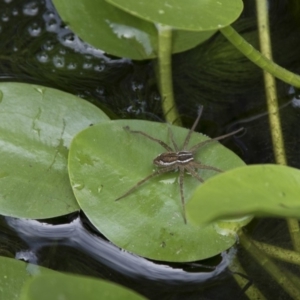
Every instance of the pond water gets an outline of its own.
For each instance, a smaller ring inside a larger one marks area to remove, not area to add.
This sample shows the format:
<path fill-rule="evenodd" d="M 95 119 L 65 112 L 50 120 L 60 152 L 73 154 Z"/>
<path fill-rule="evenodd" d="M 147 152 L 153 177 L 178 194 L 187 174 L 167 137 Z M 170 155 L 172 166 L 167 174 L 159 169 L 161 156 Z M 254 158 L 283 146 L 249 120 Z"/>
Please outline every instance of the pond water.
<path fill-rule="evenodd" d="M 49 220 L 26 220 L 1 217 L 0 230 L 1 255 L 10 256 L 57 270 L 93 276 L 110 280 L 131 288 L 151 299 L 247 299 L 245 291 L 249 285 L 255 283 L 268 299 L 291 299 L 257 264 L 239 244 L 224 253 L 204 261 L 182 264 L 151 261 L 119 249 L 108 241 L 93 227 L 82 213 L 75 214 Z M 163 121 L 160 96 L 155 81 L 155 61 L 134 62 L 129 60 L 110 56 L 84 43 L 63 24 L 50 1 L 4 0 L 0 4 L 0 77 L 2 82 L 9 81 L 40 84 L 69 92 L 95 104 L 106 112 L 111 119 L 129 118 Z M 228 140 L 224 144 L 235 152 L 248 164 L 273 163 L 274 159 L 264 96 L 262 74 L 256 67 L 224 41 L 221 35 L 217 35 L 202 46 L 174 56 L 173 61 L 174 86 L 177 105 L 185 126 L 189 128 L 195 117 L 199 103 L 205 106 L 200 130 L 210 136 L 217 136 L 242 125 L 247 131 L 240 139 Z M 299 73 L 300 43 L 297 34 L 299 30 L 290 10 L 291 1 L 274 1 L 271 6 L 272 26 L 274 34 L 274 58 L 280 65 Z M 299 125 L 300 109 L 298 91 L 278 81 L 278 91 L 289 166 L 299 167 Z M 267 219 L 253 221 L 247 228 L 254 239 L 288 248 L 291 244 L 285 222 L 277 219 Z M 254 1 L 247 0 L 242 18 L 235 26 L 257 46 Z M 245 272 L 235 271 L 229 266 L 236 255 L 240 260 Z M 283 264 L 282 267 L 299 274 L 297 267 Z M 244 281 L 244 289 L 234 280 L 238 277 Z"/>

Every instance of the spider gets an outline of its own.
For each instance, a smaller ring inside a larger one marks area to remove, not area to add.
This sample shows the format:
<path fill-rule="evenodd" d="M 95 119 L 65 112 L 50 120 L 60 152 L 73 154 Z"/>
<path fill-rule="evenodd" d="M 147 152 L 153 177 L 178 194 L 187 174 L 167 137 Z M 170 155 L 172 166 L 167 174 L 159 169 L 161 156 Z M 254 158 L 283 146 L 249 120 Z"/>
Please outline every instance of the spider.
<path fill-rule="evenodd" d="M 192 127 L 189 131 L 184 141 L 182 149 L 180 149 L 174 140 L 173 133 L 171 129 L 168 130 L 171 141 L 173 145 L 174 149 L 161 140 L 155 138 L 141 131 L 132 130 L 127 126 L 123 128 L 131 133 L 140 134 L 157 143 L 168 151 L 160 154 L 153 160 L 153 164 L 158 167 L 154 172 L 138 182 L 125 193 L 114 201 L 117 201 L 129 195 L 141 185 L 152 178 L 158 175 L 173 171 L 179 171 L 179 178 L 180 192 L 184 222 L 186 225 L 185 201 L 183 188 L 184 176 L 185 170 L 203 184 L 204 180 L 198 175 L 197 169 L 201 169 L 212 170 L 218 172 L 223 172 L 220 169 L 210 166 L 202 164 L 200 161 L 195 161 L 194 156 L 199 149 L 205 145 L 214 141 L 220 140 L 233 135 L 244 129 L 242 128 L 227 134 L 211 139 L 203 141 L 193 146 L 188 150 L 187 148 L 190 138 L 196 127 L 200 119 L 203 109 L 202 105 L 199 109 L 198 115 Z"/>

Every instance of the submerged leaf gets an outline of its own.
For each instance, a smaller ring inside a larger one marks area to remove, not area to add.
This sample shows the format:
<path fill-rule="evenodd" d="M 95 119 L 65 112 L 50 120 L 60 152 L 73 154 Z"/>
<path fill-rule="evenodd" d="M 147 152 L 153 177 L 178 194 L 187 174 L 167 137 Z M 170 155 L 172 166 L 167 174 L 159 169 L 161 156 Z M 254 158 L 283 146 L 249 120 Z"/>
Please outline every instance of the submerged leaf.
<path fill-rule="evenodd" d="M 82 131 L 74 138 L 70 147 L 69 162 L 69 173 L 74 192 L 80 206 L 84 212 L 97 229 L 116 245 L 133 253 L 153 259 L 167 261 L 194 261 L 213 256 L 231 247 L 235 242 L 235 236 L 219 233 L 213 225 L 200 229 L 191 223 L 184 224 L 182 210 L 178 180 L 178 172 L 173 172 L 157 176 L 153 178 L 126 197 L 118 201 L 114 201 L 126 192 L 139 181 L 152 173 L 155 168 L 152 161 L 156 156 L 166 150 L 156 143 L 140 135 L 131 133 L 123 129 L 124 126 L 143 131 L 171 145 L 168 133 L 168 125 L 164 124 L 144 121 L 121 120 L 102 123 Z M 205 145 L 199 151 L 195 158 L 204 164 L 227 170 L 244 164 L 239 157 L 217 142 Z M 190 175 L 186 174 L 184 182 L 184 191 L 186 202 L 200 183 Z M 188 131 L 179 127 L 171 126 L 177 143 L 181 145 Z M 207 139 L 204 135 L 194 133 L 191 138 L 190 146 Z M 205 179 L 215 175 L 215 171 L 201 169 L 198 173 Z"/>
<path fill-rule="evenodd" d="M 212 178 L 199 187 L 194 193 L 186 207 L 188 218 L 191 222 L 201 225 L 224 218 L 230 218 L 239 217 L 251 214 L 259 216 L 295 217 L 300 219 L 300 170 L 286 166 L 274 165 L 251 165 L 253 166 L 241 167 L 219 175 Z"/>

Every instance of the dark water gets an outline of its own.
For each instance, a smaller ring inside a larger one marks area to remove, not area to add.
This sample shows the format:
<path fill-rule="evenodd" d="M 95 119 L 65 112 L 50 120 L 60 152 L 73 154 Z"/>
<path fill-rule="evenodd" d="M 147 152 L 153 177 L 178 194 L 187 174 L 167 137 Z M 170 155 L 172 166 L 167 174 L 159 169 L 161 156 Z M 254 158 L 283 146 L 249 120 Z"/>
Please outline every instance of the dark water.
<path fill-rule="evenodd" d="M 1 217 L 0 238 L 2 254 L 58 270 L 89 275 L 110 280 L 131 288 L 150 298 L 173 299 L 247 299 L 243 291 L 235 282 L 230 271 L 227 267 L 233 256 L 238 255 L 246 271 L 249 282 L 258 285 L 268 299 L 290 299 L 238 244 L 236 248 L 204 261 L 187 264 L 170 264 L 150 261 L 123 251 L 113 245 L 94 229 L 83 214 L 74 214 L 56 219 L 43 221 L 24 220 Z M 40 84 L 69 92 L 85 99 L 100 107 L 112 118 L 135 118 L 162 121 L 161 100 L 155 80 L 155 61 L 135 62 L 110 56 L 84 43 L 63 24 L 50 1 L 5 0 L 0 2 L 0 81 L 14 81 Z M 185 126 L 189 128 L 195 117 L 199 103 L 205 107 L 200 131 L 212 136 L 217 136 L 229 131 L 238 125 L 246 128 L 246 134 L 239 140 L 226 141 L 226 145 L 240 155 L 247 164 L 274 162 L 264 95 L 262 74 L 259 69 L 236 51 L 222 36 L 218 34 L 202 46 L 173 57 L 173 77 L 177 105 Z M 270 3 L 272 35 L 275 61 L 292 71 L 299 72 L 300 46 L 296 1 L 278 1 Z M 289 165 L 299 167 L 299 142 L 300 99 L 297 91 L 288 85 L 278 81 L 278 91 L 285 142 Z M 285 223 L 279 219 L 258 220 L 249 226 L 248 231 L 255 239 L 284 247 L 291 247 Z M 245 9 L 242 18 L 233 25 L 253 44 L 257 46 L 254 0 L 245 1 Z M 292 265 L 288 269 L 297 272 Z"/>

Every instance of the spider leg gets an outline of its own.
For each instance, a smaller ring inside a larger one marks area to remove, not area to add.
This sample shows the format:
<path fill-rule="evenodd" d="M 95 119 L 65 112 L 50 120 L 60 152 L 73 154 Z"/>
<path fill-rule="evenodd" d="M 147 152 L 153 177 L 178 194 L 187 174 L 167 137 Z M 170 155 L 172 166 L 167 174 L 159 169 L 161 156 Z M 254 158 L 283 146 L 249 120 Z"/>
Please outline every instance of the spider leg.
<path fill-rule="evenodd" d="M 183 188 L 184 178 L 184 167 L 180 166 L 179 169 L 180 172 L 179 175 L 180 190 L 181 200 L 183 213 L 184 223 L 187 224 L 185 208 L 184 192 Z"/>
<path fill-rule="evenodd" d="M 175 150 L 177 153 L 179 150 L 179 148 L 174 139 L 174 136 L 172 131 L 171 128 L 168 128 L 169 135 Z"/>
<path fill-rule="evenodd" d="M 183 147 L 182 149 L 186 149 L 186 148 L 188 144 L 192 133 L 195 129 L 199 121 L 203 110 L 203 106 L 200 106 L 199 108 L 198 115 L 192 127 L 189 131 L 187 136 L 186 137 L 184 142 Z"/>
<path fill-rule="evenodd" d="M 189 151 L 193 153 L 197 152 L 198 149 L 203 146 L 209 143 L 220 140 L 233 135 L 243 130 L 245 128 L 241 128 L 237 130 L 232 132 L 218 137 L 203 141 L 193 146 Z"/>
<path fill-rule="evenodd" d="M 198 169 L 202 169 L 213 170 L 217 172 L 223 172 L 223 171 L 217 168 L 211 166 L 205 165 L 204 165 L 201 163 L 194 161 L 189 164 Z"/>
<path fill-rule="evenodd" d="M 201 177 L 200 176 L 192 167 L 186 166 L 185 165 L 185 169 L 194 177 L 199 181 L 202 183 L 204 182 L 204 179 Z"/>
<path fill-rule="evenodd" d="M 125 193 L 116 199 L 114 200 L 117 201 L 121 199 L 124 198 L 130 194 L 135 190 L 141 185 L 144 183 L 157 175 L 158 175 L 169 172 L 173 170 L 174 170 L 174 166 L 169 166 L 171 167 L 167 167 L 159 169 L 154 172 L 138 182 L 138 183 L 131 188 Z"/>
<path fill-rule="evenodd" d="M 173 149 L 167 145 L 167 144 L 162 141 L 151 136 L 141 131 L 139 131 L 131 130 L 129 126 L 125 126 L 124 129 L 132 133 L 135 133 L 140 134 L 148 138 L 149 139 L 158 143 L 164 148 L 168 151 L 171 152 L 173 152 Z"/>

